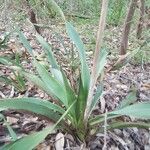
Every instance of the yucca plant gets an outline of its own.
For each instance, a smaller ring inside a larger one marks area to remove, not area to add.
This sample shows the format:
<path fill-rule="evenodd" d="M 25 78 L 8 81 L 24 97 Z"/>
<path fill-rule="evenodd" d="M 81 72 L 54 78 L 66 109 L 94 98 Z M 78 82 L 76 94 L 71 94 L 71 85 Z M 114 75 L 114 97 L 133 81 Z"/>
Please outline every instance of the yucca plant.
<path fill-rule="evenodd" d="M 103 132 L 104 128 L 104 121 L 105 123 L 107 119 L 108 124 L 105 128 L 109 129 L 129 127 L 137 127 L 150 128 L 150 124 L 146 123 L 137 122 L 124 122 L 119 118 L 125 115 L 137 118 L 144 119 L 150 119 L 150 103 L 146 102 L 133 104 L 136 100 L 136 91 L 131 92 L 123 102 L 113 111 L 98 115 L 94 117 L 91 115 L 92 111 L 99 100 L 103 93 L 102 84 L 98 85 L 96 92 L 94 92 L 94 87 L 96 86 L 97 80 L 99 76 L 103 77 L 102 73 L 106 62 L 107 54 L 106 50 L 100 48 L 102 41 L 103 33 L 105 25 L 105 21 L 107 9 L 107 2 L 108 1 L 104 0 L 102 4 L 102 10 L 97 37 L 97 41 L 93 61 L 93 65 L 90 75 L 90 70 L 86 61 L 86 56 L 84 47 L 83 43 L 78 34 L 70 23 L 66 21 L 65 23 L 67 32 L 70 38 L 73 42 L 77 48 L 79 54 L 80 60 L 80 68 L 79 85 L 77 92 L 71 86 L 68 79 L 63 71 L 61 67 L 57 62 L 52 52 L 51 47 L 43 38 L 41 35 L 37 34 L 36 38 L 43 48 L 47 57 L 50 66 L 48 70 L 41 64 L 37 61 L 33 54 L 32 48 L 23 34 L 23 33 L 18 30 L 19 37 L 21 41 L 32 57 L 32 61 L 33 65 L 36 69 L 36 74 L 32 72 L 28 72 L 19 67 L 15 67 L 25 78 L 33 83 L 53 98 L 49 100 L 42 100 L 42 99 L 23 97 L 25 98 L 0 99 L 0 111 L 3 111 L 9 109 L 23 110 L 32 112 L 46 117 L 55 123 L 53 127 L 48 127 L 39 132 L 29 135 L 16 141 L 4 146 L 2 149 L 5 150 L 20 150 L 18 149 L 27 150 L 31 150 L 41 142 L 56 127 L 61 129 L 71 134 L 78 140 L 82 142 L 86 142 L 93 136 L 98 132 Z M 55 101 L 52 101 L 54 97 Z M 62 16 L 64 14 L 61 12 Z M 64 20 L 66 18 L 63 16 Z"/>

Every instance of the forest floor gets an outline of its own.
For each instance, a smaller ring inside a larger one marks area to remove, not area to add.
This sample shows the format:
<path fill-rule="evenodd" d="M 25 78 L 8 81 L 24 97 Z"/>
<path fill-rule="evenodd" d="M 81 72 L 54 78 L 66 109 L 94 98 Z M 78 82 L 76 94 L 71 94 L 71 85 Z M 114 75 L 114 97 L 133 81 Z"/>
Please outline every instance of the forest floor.
<path fill-rule="evenodd" d="M 104 113 L 106 109 L 109 111 L 115 109 L 121 101 L 125 98 L 132 88 L 135 88 L 137 91 L 137 101 L 146 101 L 150 100 L 150 63 L 149 59 L 150 55 L 150 52 L 147 52 L 148 46 L 146 45 L 144 50 L 141 51 L 124 66 L 120 68 L 115 70 L 115 69 L 105 73 L 104 81 L 104 94 L 101 100 L 98 104 L 92 114 L 99 114 Z M 107 150 L 150 150 L 150 131 L 145 129 L 129 128 L 124 129 L 116 129 L 107 132 Z M 68 67 L 68 62 L 69 64 L 73 52 L 73 58 L 75 58 L 74 65 L 78 65 L 78 55 L 72 51 L 72 45 L 67 36 L 65 30 L 63 23 L 58 25 L 52 25 L 45 29 L 40 30 L 42 35 L 52 46 L 54 52 L 59 62 L 64 68 L 69 78 L 70 75 L 70 71 Z M 52 124 L 53 123 L 48 122 L 43 119 L 31 114 L 26 114 L 20 111 L 9 110 L 2 112 L 6 119 L 19 137 L 22 137 L 30 133 L 41 130 L 45 126 Z M 105 69 L 106 70 L 114 64 L 118 59 L 118 53 L 122 28 L 120 27 L 115 27 L 107 26 L 106 28 L 104 40 L 103 44 L 103 48 L 106 48 L 110 53 L 108 57 L 107 62 Z M 8 85 L 0 81 L 0 98 L 25 97 L 23 96 L 35 97 L 39 97 L 46 100 L 48 96 L 36 87 L 29 82 L 26 83 L 25 90 L 21 92 L 15 89 L 13 85 Z M 59 131 L 54 131 L 54 133 L 48 136 L 45 141 L 36 148 L 38 150 L 51 150 L 55 148 L 57 142 L 56 137 L 61 135 L 61 141 L 59 144 L 62 143 L 65 150 L 78 150 L 81 148 L 74 140 L 72 136 L 67 134 L 62 131 L 58 130 Z M 25 68 L 29 70 L 33 70 L 30 60 L 31 58 L 28 54 L 25 49 L 19 42 L 16 36 L 12 35 L 7 43 L 7 48 L 0 51 L 0 55 L 8 56 L 12 59 L 16 58 L 15 57 L 15 53 L 19 53 L 21 63 Z M 91 24 L 83 22 L 74 23 L 81 36 L 87 49 L 87 61 L 91 64 L 92 57 L 95 44 L 96 31 L 97 27 L 96 23 Z M 35 32 L 30 24 L 27 21 L 22 27 L 24 33 L 34 50 L 34 54 L 41 63 L 45 63 L 45 56 L 44 56 L 40 45 L 36 42 L 35 37 Z M 88 144 L 90 150 L 100 150 L 103 148 L 104 140 L 104 133 L 98 133 L 92 141 Z M 11 141 L 9 134 L 5 125 L 0 121 L 0 146 Z M 135 36 L 135 31 L 133 30 L 130 37 L 129 50 L 130 51 L 137 49 L 145 40 L 136 40 Z M 10 77 L 14 78 L 11 70 L 0 64 L 0 75 L 10 76 Z M 0 39 L 2 39 L 6 30 L 3 30 L 0 34 Z M 130 119 L 124 116 L 123 120 L 128 120 Z M 135 120 L 133 117 L 131 120 Z M 63 140 L 66 142 L 62 142 Z"/>

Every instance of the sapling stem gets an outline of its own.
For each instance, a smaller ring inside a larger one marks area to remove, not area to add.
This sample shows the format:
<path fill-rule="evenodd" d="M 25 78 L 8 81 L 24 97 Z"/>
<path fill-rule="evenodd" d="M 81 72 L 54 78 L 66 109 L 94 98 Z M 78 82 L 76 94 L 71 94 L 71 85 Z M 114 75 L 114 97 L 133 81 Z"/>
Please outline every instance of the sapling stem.
<path fill-rule="evenodd" d="M 103 37 L 106 21 L 107 12 L 108 4 L 108 0 L 102 0 L 102 5 L 100 18 L 99 25 L 97 33 L 96 44 L 95 52 L 94 53 L 93 64 L 91 74 L 91 78 L 89 90 L 87 101 L 86 107 L 84 115 L 85 125 L 87 124 L 87 121 L 89 117 L 90 113 L 90 107 L 92 102 L 94 90 L 94 87 L 97 80 L 96 71 L 97 71 L 96 68 L 97 63 L 99 60 L 100 50 L 102 43 Z"/>

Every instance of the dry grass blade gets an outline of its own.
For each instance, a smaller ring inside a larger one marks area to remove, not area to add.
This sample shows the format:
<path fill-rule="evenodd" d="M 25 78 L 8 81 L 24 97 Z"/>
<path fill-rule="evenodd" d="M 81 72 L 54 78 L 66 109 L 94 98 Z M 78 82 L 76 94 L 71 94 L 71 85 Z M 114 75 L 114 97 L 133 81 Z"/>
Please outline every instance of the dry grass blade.
<path fill-rule="evenodd" d="M 105 114 L 104 128 L 104 142 L 103 149 L 101 150 L 106 150 L 107 148 L 107 108 Z"/>

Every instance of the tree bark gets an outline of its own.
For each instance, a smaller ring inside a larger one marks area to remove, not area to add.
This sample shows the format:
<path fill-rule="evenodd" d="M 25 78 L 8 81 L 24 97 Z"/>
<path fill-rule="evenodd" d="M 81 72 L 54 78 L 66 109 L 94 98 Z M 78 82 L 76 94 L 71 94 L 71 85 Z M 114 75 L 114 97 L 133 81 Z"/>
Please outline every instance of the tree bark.
<path fill-rule="evenodd" d="M 120 54 L 121 55 L 125 55 L 126 53 L 126 52 L 128 45 L 128 38 L 131 26 L 132 21 L 131 23 L 135 10 L 136 6 L 138 0 L 131 0 L 128 12 L 126 18 L 124 26 L 123 34 L 121 39 Z"/>
<path fill-rule="evenodd" d="M 140 16 L 138 24 L 136 37 L 139 39 L 141 38 L 142 31 L 144 24 L 144 19 L 145 9 L 144 4 L 145 6 L 144 2 L 145 4 L 144 0 L 140 0 Z"/>
<path fill-rule="evenodd" d="M 145 10 L 147 17 L 147 25 L 146 26 L 148 30 L 150 27 L 150 7 L 148 6 L 146 6 Z"/>
<path fill-rule="evenodd" d="M 40 34 L 40 30 L 39 26 L 35 25 L 36 24 L 37 24 L 36 16 L 33 10 L 31 8 L 29 11 L 30 20 L 33 24 L 36 31 Z"/>
<path fill-rule="evenodd" d="M 35 25 L 36 23 L 37 25 L 36 15 L 33 10 L 29 3 L 29 0 L 26 0 L 29 10 L 28 13 L 31 23 L 33 23 L 35 29 L 40 35 L 40 30 L 39 26 Z"/>

